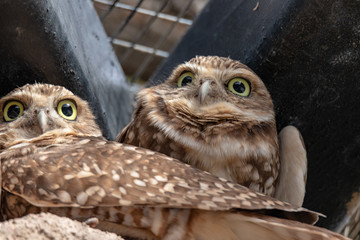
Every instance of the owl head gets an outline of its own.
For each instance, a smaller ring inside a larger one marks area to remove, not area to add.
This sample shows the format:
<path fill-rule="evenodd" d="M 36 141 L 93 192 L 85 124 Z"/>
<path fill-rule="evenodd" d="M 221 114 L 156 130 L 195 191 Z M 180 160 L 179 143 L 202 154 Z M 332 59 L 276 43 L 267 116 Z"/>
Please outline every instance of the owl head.
<path fill-rule="evenodd" d="M 228 58 L 213 56 L 198 56 L 178 66 L 164 83 L 149 89 L 145 89 L 138 94 L 138 101 L 143 104 L 150 103 L 154 105 L 150 114 L 157 113 L 157 121 L 163 121 L 169 123 L 169 116 L 172 122 L 182 119 L 178 123 L 183 122 L 188 126 L 201 127 L 206 125 L 209 126 L 221 125 L 222 123 L 233 124 L 244 127 L 244 125 L 255 126 L 259 126 L 263 123 L 275 124 L 275 117 L 272 101 L 270 95 L 261 79 L 250 69 L 242 63 Z M 160 125 L 159 128 L 165 128 Z"/>
<path fill-rule="evenodd" d="M 28 85 L 15 89 L 0 100 L 0 145 L 9 144 L 15 140 L 30 139 L 35 138 L 41 135 L 50 133 L 63 134 L 80 134 L 96 136 L 101 136 L 101 132 L 94 120 L 94 117 L 87 103 L 63 87 L 46 84 L 36 84 Z"/>
<path fill-rule="evenodd" d="M 250 69 L 242 63 L 228 58 L 213 56 L 197 56 L 189 61 L 178 66 L 164 83 L 156 87 L 159 94 L 165 99 L 172 99 L 168 102 L 179 111 L 190 114 L 190 116 L 195 117 L 204 121 L 211 122 L 215 120 L 235 119 L 251 122 L 273 121 L 274 117 L 273 104 L 270 95 L 261 79 Z M 147 94 L 146 90 L 140 95 Z"/>

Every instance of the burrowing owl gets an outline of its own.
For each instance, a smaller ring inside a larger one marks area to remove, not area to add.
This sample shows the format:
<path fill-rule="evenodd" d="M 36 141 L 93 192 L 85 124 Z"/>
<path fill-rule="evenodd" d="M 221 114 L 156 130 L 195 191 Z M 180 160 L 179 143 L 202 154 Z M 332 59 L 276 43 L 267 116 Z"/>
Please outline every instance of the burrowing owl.
<path fill-rule="evenodd" d="M 249 68 L 237 61 L 226 58 L 211 56 L 198 56 L 178 66 L 163 84 L 142 90 L 137 94 L 137 106 L 132 120 L 117 137 L 117 141 L 146 148 L 163 153 L 198 168 L 248 187 L 253 190 L 274 196 L 280 168 L 278 138 L 272 101 L 270 95 L 261 79 Z M 306 153 L 299 138 L 299 134 L 293 126 L 285 130 L 285 142 L 290 141 L 294 143 L 285 146 L 283 152 L 292 147 L 298 148 L 303 153 L 295 164 L 293 159 L 285 159 L 290 154 L 282 154 L 287 167 L 286 171 L 280 173 L 280 177 L 287 180 L 286 185 L 279 182 L 276 195 L 282 200 L 288 201 L 301 207 L 304 198 L 307 163 L 306 158 Z M 288 188 L 292 189 L 292 194 L 288 194 Z M 294 137 L 299 139 L 290 139 Z"/>
<path fill-rule="evenodd" d="M 147 239 L 297 239 L 301 237 L 309 239 L 345 239 L 340 235 L 309 225 L 317 220 L 317 214 L 302 208 L 296 207 L 262 194 L 250 190 L 242 186 L 194 168 L 162 154 L 138 147 L 107 141 L 102 137 L 87 103 L 62 87 L 43 84 L 34 84 L 16 89 L 0 100 L 0 153 L 2 181 L 1 213 L 3 219 L 19 217 L 29 213 L 48 212 L 80 220 L 96 217 L 100 220 L 99 228 L 125 235 Z"/>

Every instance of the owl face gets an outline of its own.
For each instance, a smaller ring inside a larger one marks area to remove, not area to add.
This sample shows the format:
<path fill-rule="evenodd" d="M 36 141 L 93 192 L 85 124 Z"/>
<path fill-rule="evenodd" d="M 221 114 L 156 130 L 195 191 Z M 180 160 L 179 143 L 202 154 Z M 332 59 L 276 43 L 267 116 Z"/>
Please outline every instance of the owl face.
<path fill-rule="evenodd" d="M 68 90 L 60 86 L 55 86 L 47 84 L 35 84 L 33 85 L 26 85 L 11 92 L 0 100 L 0 140 L 9 143 L 15 140 L 34 138 L 43 134 L 51 132 L 64 133 L 72 133 L 102 135 L 94 121 L 94 117 L 91 112 L 87 103 L 76 96 Z"/>
<path fill-rule="evenodd" d="M 274 120 L 273 104 L 269 93 L 260 78 L 251 70 L 246 66 L 237 61 L 226 58 L 211 56 L 209 57 L 199 56 L 183 64 L 176 68 L 166 82 L 159 86 L 163 94 L 172 98 L 171 105 L 178 107 L 178 111 L 182 111 L 191 113 L 197 117 L 210 122 L 219 119 L 240 119 L 244 121 L 253 121 L 258 122 Z"/>
<path fill-rule="evenodd" d="M 134 114 L 135 118 L 134 122 L 130 124 L 128 132 L 129 136 L 123 138 L 124 142 L 150 148 L 176 158 L 221 177 L 234 180 L 239 183 L 247 186 L 252 182 L 242 178 L 253 171 L 254 162 L 258 164 L 259 171 L 266 171 L 263 178 L 258 178 L 257 172 L 253 175 L 256 180 L 261 182 L 269 177 L 276 180 L 278 167 L 278 143 L 273 104 L 269 93 L 260 78 L 249 68 L 237 61 L 226 58 L 214 56 L 198 56 L 183 64 L 178 66 L 164 83 L 141 91 L 137 95 L 138 106 Z M 238 167 L 232 168 L 227 167 L 234 164 Z M 236 172 L 229 177 L 229 171 Z M 136 140 L 137 135 L 141 136 Z"/>

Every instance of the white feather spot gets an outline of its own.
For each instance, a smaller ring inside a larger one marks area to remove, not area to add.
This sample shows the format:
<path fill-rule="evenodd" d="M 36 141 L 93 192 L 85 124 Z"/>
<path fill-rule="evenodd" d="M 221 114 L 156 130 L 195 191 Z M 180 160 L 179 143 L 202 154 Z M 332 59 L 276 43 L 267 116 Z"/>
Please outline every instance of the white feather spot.
<path fill-rule="evenodd" d="M 230 196 L 224 196 L 223 198 L 227 200 L 238 200 L 234 197 Z"/>
<path fill-rule="evenodd" d="M 155 185 L 159 184 L 158 183 L 158 181 L 152 178 L 149 179 L 150 184 Z"/>
<path fill-rule="evenodd" d="M 130 173 L 130 177 L 131 176 L 135 178 L 139 178 L 140 177 L 139 173 L 135 171 L 131 171 Z"/>
<path fill-rule="evenodd" d="M 175 192 L 174 189 L 174 184 L 172 183 L 167 183 L 167 185 L 166 183 L 164 187 L 163 187 L 165 191 L 171 192 Z"/>
<path fill-rule="evenodd" d="M 125 162 L 127 164 L 132 164 L 134 161 L 134 159 L 126 159 Z"/>
<path fill-rule="evenodd" d="M 146 183 L 143 181 L 138 179 L 134 179 L 134 183 L 139 186 L 144 187 L 146 187 Z"/>
<path fill-rule="evenodd" d="M 112 192 L 110 195 L 116 198 L 120 199 L 122 196 L 119 192 Z"/>
<path fill-rule="evenodd" d="M 99 186 L 99 191 L 98 189 L 97 194 L 101 197 L 105 197 L 106 193 L 104 189 L 100 187 Z"/>
<path fill-rule="evenodd" d="M 97 164 L 96 165 L 94 162 L 93 167 L 98 174 L 102 174 L 103 172 L 102 171 Z"/>
<path fill-rule="evenodd" d="M 224 189 L 224 186 L 221 184 L 217 182 L 214 183 L 216 187 L 220 189 Z"/>
<path fill-rule="evenodd" d="M 69 193 L 65 191 L 61 190 L 62 191 L 58 191 L 57 194 L 58 197 L 61 202 L 66 203 L 70 203 L 71 201 L 71 197 Z"/>
<path fill-rule="evenodd" d="M 85 192 L 81 192 L 77 194 L 76 199 L 79 204 L 80 205 L 84 205 L 87 201 L 88 200 L 88 196 Z"/>
<path fill-rule="evenodd" d="M 68 175 L 64 175 L 64 179 L 67 180 L 73 179 L 75 176 L 70 174 L 66 174 Z"/>
<path fill-rule="evenodd" d="M 115 181 L 119 181 L 120 180 L 120 176 L 118 174 L 114 174 L 112 177 L 113 180 Z"/>
<path fill-rule="evenodd" d="M 168 180 L 166 176 L 164 176 L 156 175 L 154 178 L 158 181 L 163 182 L 169 181 Z"/>
<path fill-rule="evenodd" d="M 209 189 L 209 185 L 205 183 L 200 182 L 200 188 L 203 190 L 208 190 Z"/>
<path fill-rule="evenodd" d="M 257 197 L 256 193 L 252 192 L 248 192 L 248 195 L 252 197 Z"/>
<path fill-rule="evenodd" d="M 219 197 L 213 197 L 212 200 L 213 202 L 217 202 L 226 203 L 226 202 L 223 198 Z"/>
<path fill-rule="evenodd" d="M 48 195 L 47 191 L 43 190 L 45 189 L 39 188 L 38 191 L 39 194 L 42 195 Z"/>
<path fill-rule="evenodd" d="M 127 193 L 126 189 L 122 187 L 119 187 L 119 191 L 124 195 L 128 194 Z"/>
<path fill-rule="evenodd" d="M 241 202 L 242 205 L 250 207 L 251 206 L 251 202 L 246 200 L 242 201 Z"/>
<path fill-rule="evenodd" d="M 39 160 L 42 161 L 46 160 L 48 157 L 47 155 L 43 155 L 39 157 Z"/>
<path fill-rule="evenodd" d="M 96 145 L 101 146 L 106 144 L 106 141 L 99 141 L 101 142 L 97 142 Z"/>
<path fill-rule="evenodd" d="M 84 178 L 89 177 L 95 175 L 93 173 L 86 171 L 81 171 L 77 173 L 77 177 L 80 178 Z"/>
<path fill-rule="evenodd" d="M 135 160 L 138 160 L 142 158 L 143 155 L 141 154 L 137 154 L 133 156 L 134 161 Z"/>
<path fill-rule="evenodd" d="M 251 197 L 244 193 L 242 193 L 238 196 L 241 198 L 248 199 L 252 198 Z"/>
<path fill-rule="evenodd" d="M 99 186 L 92 186 L 90 187 L 85 190 L 85 191 L 87 195 L 91 196 L 95 194 L 100 188 Z"/>
<path fill-rule="evenodd" d="M 186 182 L 182 182 L 185 180 L 181 179 L 180 180 L 182 181 L 178 182 L 178 186 L 180 186 L 186 188 L 190 188 L 189 184 Z"/>
<path fill-rule="evenodd" d="M 90 139 L 84 139 L 78 142 L 79 145 L 86 144 L 90 142 Z"/>
<path fill-rule="evenodd" d="M 85 163 L 83 163 L 83 170 L 86 171 L 90 171 L 90 170 L 89 166 Z"/>
<path fill-rule="evenodd" d="M 17 144 L 10 147 L 9 149 L 13 149 L 20 148 L 27 146 L 31 145 L 29 144 L 31 143 L 19 143 L 21 144 Z"/>
<path fill-rule="evenodd" d="M 152 197 L 157 196 L 155 194 L 148 192 L 145 193 L 150 197 Z"/>
<path fill-rule="evenodd" d="M 123 149 L 126 151 L 131 151 L 132 152 L 136 151 L 136 147 L 131 145 L 123 145 Z"/>
<path fill-rule="evenodd" d="M 59 189 L 60 187 L 60 185 L 55 183 L 51 183 L 53 184 L 50 184 L 50 188 L 53 190 Z"/>
<path fill-rule="evenodd" d="M 132 205 L 132 202 L 128 200 L 123 199 L 119 199 L 119 204 L 122 206 L 128 206 Z"/>

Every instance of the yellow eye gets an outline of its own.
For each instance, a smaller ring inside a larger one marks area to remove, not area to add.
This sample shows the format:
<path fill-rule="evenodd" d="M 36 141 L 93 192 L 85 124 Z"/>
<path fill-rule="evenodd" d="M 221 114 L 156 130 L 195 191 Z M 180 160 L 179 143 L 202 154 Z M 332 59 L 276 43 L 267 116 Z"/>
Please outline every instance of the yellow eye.
<path fill-rule="evenodd" d="M 57 107 L 57 110 L 60 116 L 68 120 L 70 120 L 72 121 L 76 119 L 77 115 L 77 109 L 76 104 L 71 100 L 68 99 L 60 101 Z"/>
<path fill-rule="evenodd" d="M 14 100 L 12 101 L 7 102 L 3 110 L 4 116 L 4 120 L 7 122 L 13 121 L 19 117 L 23 115 L 24 109 L 24 107 L 22 103 Z"/>
<path fill-rule="evenodd" d="M 250 85 L 248 81 L 242 78 L 235 78 L 231 80 L 230 81 L 227 86 L 229 90 L 235 94 L 245 97 L 249 96 L 251 91 L 251 89 Z"/>
<path fill-rule="evenodd" d="M 181 74 L 178 80 L 178 87 L 182 87 L 187 85 L 191 83 L 192 83 L 192 82 L 194 78 L 194 74 L 190 72 L 185 72 Z"/>

